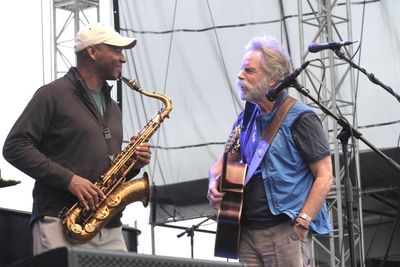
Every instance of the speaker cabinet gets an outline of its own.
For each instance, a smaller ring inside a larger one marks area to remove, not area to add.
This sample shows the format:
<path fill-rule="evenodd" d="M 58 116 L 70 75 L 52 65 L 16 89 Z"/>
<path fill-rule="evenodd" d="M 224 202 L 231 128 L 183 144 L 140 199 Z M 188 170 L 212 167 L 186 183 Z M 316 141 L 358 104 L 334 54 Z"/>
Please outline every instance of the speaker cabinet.
<path fill-rule="evenodd" d="M 156 256 L 141 254 L 130 252 L 121 252 L 93 250 L 78 248 L 66 248 L 64 247 L 51 250 L 36 256 L 18 261 L 8 266 L 11 267 L 42 267 L 46 266 L 69 267 L 133 267 L 185 267 L 236 266 L 244 266 L 239 263 L 220 262 L 218 261 L 202 260 L 190 259 L 174 257 L 160 256 Z"/>

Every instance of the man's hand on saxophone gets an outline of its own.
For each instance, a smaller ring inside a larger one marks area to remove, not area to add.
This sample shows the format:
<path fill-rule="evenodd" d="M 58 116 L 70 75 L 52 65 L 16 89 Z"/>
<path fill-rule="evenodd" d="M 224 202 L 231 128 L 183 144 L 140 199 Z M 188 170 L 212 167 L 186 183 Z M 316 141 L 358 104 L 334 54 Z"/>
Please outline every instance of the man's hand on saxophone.
<path fill-rule="evenodd" d="M 85 210 L 91 210 L 97 207 L 101 200 L 105 199 L 105 196 L 101 189 L 87 179 L 77 175 L 73 175 L 69 184 L 68 190 L 78 198 L 80 203 Z"/>
<path fill-rule="evenodd" d="M 134 170 L 138 170 L 145 166 L 149 164 L 151 159 L 151 154 L 150 143 L 146 142 L 139 144 L 136 150 L 135 157 L 136 162 Z M 139 136 L 135 135 L 131 137 L 131 141 L 135 141 L 138 137 Z"/>

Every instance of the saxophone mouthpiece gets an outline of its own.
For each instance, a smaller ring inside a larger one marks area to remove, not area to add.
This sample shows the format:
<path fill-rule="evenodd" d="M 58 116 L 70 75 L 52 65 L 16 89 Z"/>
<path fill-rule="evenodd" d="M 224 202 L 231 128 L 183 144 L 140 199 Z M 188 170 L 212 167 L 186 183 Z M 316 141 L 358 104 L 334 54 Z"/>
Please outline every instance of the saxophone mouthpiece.
<path fill-rule="evenodd" d="M 136 91 L 140 91 L 140 86 L 136 80 L 129 80 L 129 79 L 122 76 L 121 77 L 122 81 L 126 83 L 130 88 L 136 90 Z"/>
<path fill-rule="evenodd" d="M 123 82 L 128 83 L 129 83 L 130 80 L 129 79 L 122 76 L 120 78 Z"/>

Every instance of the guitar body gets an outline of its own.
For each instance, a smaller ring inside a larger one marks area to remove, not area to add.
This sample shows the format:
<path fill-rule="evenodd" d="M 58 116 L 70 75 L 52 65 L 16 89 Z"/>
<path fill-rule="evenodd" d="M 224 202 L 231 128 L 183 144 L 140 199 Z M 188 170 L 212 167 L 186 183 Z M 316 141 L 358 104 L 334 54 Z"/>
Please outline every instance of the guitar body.
<path fill-rule="evenodd" d="M 225 193 L 218 211 L 217 220 L 217 229 L 216 234 L 214 255 L 220 257 L 238 259 L 238 254 L 240 235 L 240 223 L 243 201 L 244 180 L 246 175 L 247 165 L 235 162 L 230 163 L 226 163 L 225 175 L 221 175 L 220 187 L 220 191 Z"/>

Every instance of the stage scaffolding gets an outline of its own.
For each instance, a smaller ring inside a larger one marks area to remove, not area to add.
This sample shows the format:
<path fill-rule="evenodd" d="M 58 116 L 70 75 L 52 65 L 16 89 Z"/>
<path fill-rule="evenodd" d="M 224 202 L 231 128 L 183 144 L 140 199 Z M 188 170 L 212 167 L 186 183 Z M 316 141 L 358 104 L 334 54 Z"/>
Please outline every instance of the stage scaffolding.
<path fill-rule="evenodd" d="M 335 120 L 328 117 L 324 114 L 320 114 L 330 142 L 333 156 L 335 177 L 334 184 L 328 196 L 328 207 L 334 230 L 327 241 L 325 237 L 313 236 L 313 252 L 328 253 L 330 260 L 330 266 L 352 266 L 350 257 L 351 249 L 348 242 L 349 230 L 346 224 L 348 219 L 353 219 L 354 235 L 354 254 L 359 266 L 365 266 L 364 257 L 362 204 L 358 141 L 350 140 L 349 149 L 349 162 L 355 163 L 355 177 L 350 177 L 353 182 L 352 189 L 354 197 L 354 218 L 347 218 L 345 198 L 345 191 L 343 186 L 345 177 L 344 164 L 338 139 L 340 127 Z M 320 102 L 326 106 L 335 114 L 345 117 L 353 127 L 357 128 L 357 115 L 355 107 L 355 83 L 354 72 L 350 66 L 337 58 L 332 50 L 323 50 L 317 54 L 324 64 L 325 70 L 322 64 L 316 63 L 311 63 L 301 77 L 301 83 L 315 95 L 319 94 Z M 352 32 L 350 0 L 340 1 L 330 1 L 312 0 L 306 1 L 298 0 L 298 15 L 300 38 L 300 48 L 303 53 L 301 62 L 305 61 L 306 56 L 310 57 L 307 47 L 306 39 L 313 42 L 330 42 L 353 41 Z M 353 51 L 352 46 L 343 48 L 347 58 L 352 57 Z M 322 72 L 326 70 L 325 79 L 321 80 Z M 314 34 L 312 36 L 305 36 L 305 32 Z M 302 99 L 311 105 L 310 100 Z M 323 90 L 318 90 L 321 83 Z"/>
<path fill-rule="evenodd" d="M 75 56 L 72 48 L 75 35 L 79 30 L 81 26 L 91 23 L 98 22 L 100 17 L 99 12 L 99 0 L 53 0 L 52 5 L 53 13 L 52 11 L 53 20 L 52 18 L 53 44 L 54 48 L 53 55 L 53 75 L 52 80 L 63 76 L 71 66 L 75 65 Z"/>

